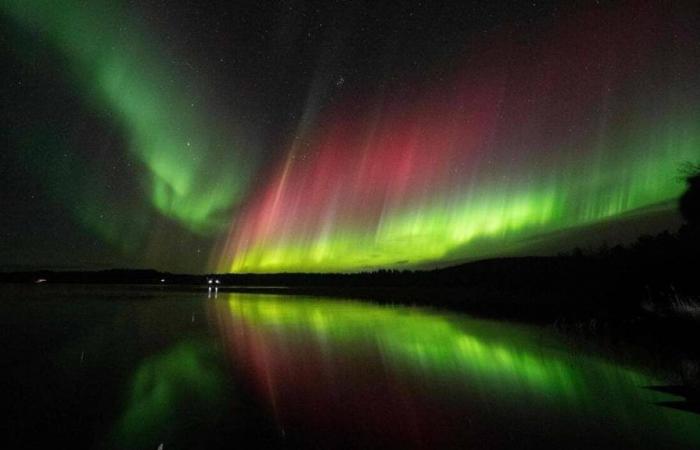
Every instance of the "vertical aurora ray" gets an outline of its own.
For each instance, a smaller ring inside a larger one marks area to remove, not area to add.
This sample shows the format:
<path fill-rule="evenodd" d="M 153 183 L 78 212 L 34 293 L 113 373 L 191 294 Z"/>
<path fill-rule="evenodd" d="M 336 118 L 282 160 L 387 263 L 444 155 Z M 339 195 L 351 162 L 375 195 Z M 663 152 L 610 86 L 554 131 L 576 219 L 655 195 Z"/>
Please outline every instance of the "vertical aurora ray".
<path fill-rule="evenodd" d="M 239 202 L 246 189 L 249 177 L 254 165 L 252 154 L 242 152 L 241 132 L 232 125 L 212 119 L 213 111 L 208 110 L 196 82 L 174 71 L 166 62 L 167 54 L 142 31 L 140 23 L 114 2 L 98 1 L 93 2 L 33 0 L 6 0 L 0 3 L 0 11 L 12 18 L 22 27 L 60 52 L 76 85 L 88 104 L 98 111 L 104 111 L 117 124 L 125 130 L 127 146 L 132 156 L 145 168 L 146 175 L 133 183 L 140 184 L 154 208 L 162 214 L 198 234 L 208 234 L 226 224 L 230 208 Z M 87 218 L 88 225 L 95 218 Z"/>
<path fill-rule="evenodd" d="M 675 15 L 658 7 L 634 2 L 608 11 L 581 12 L 555 25 L 543 25 L 534 40 L 520 43 L 514 30 L 472 51 L 469 64 L 452 78 L 427 87 L 397 89 L 381 99 L 361 105 L 348 101 L 323 117 L 312 131 L 302 134 L 266 185 L 253 194 L 233 223 L 218 269 L 245 272 L 362 270 L 386 266 L 402 266 L 495 254 L 526 238 L 615 218 L 663 203 L 669 209 L 684 187 L 676 172 L 681 163 L 700 157 L 700 113 L 696 71 L 700 66 L 695 31 L 681 27 Z M 485 240 L 490 243 L 487 254 L 476 245 Z"/>

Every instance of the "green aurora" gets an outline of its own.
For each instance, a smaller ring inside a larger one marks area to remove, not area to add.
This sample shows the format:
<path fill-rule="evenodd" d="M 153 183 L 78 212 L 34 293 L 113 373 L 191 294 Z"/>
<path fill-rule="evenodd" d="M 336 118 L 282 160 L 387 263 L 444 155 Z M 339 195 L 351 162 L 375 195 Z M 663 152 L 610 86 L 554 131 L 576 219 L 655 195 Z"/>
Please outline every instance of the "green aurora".
<path fill-rule="evenodd" d="M 670 212 L 685 186 L 677 173 L 681 164 L 700 158 L 700 112 L 698 108 L 696 31 L 683 29 L 679 13 L 650 6 L 635 10 L 639 20 L 628 21 L 630 4 L 588 14 L 575 12 L 555 27 L 534 26 L 530 45 L 500 36 L 477 44 L 468 64 L 453 74 L 411 89 L 410 96 L 398 88 L 363 103 L 351 94 L 334 101 L 309 98 L 296 134 L 269 150 L 254 142 L 253 133 L 238 117 L 255 117 L 254 111 L 219 111 L 212 100 L 220 87 L 179 68 L 173 61 L 185 49 L 167 47 L 156 30 L 123 3 L 107 1 L 2 0 L 0 10 L 18 27 L 16 52 L 30 54 L 42 46 L 63 62 L 65 77 L 86 107 L 115 129 L 110 152 L 124 153 L 128 173 L 121 176 L 120 188 L 106 187 L 110 168 L 103 167 L 98 149 L 81 155 L 63 130 L 39 124 L 18 133 L 23 157 L 56 202 L 65 206 L 79 223 L 106 242 L 137 258 L 152 252 L 156 266 L 168 264 L 159 256 L 167 250 L 182 262 L 192 257 L 183 249 L 196 240 L 197 252 L 210 247 L 209 267 L 190 267 L 192 271 L 253 272 L 319 272 L 426 267 L 473 259 L 537 251 L 553 234 L 660 211 Z"/>
<path fill-rule="evenodd" d="M 650 5 L 647 10 L 629 6 L 639 20 L 629 21 L 626 8 L 593 15 L 582 14 L 543 31 L 533 45 L 495 38 L 479 45 L 487 56 L 473 56 L 464 72 L 425 87 L 407 101 L 401 91 L 373 101 L 358 114 L 352 101 L 327 117 L 304 141 L 306 146 L 292 145 L 271 182 L 253 196 L 235 222 L 217 270 L 239 272 L 307 272 L 371 270 L 382 267 L 407 268 L 533 251 L 524 244 L 561 232 L 655 212 L 672 212 L 686 184 L 678 172 L 683 164 L 700 159 L 700 94 L 693 69 L 700 59 L 695 45 L 697 33 L 677 34 L 675 18 Z"/>
<path fill-rule="evenodd" d="M 2 0 L 1 10 L 31 32 L 34 39 L 57 50 L 65 61 L 69 77 L 92 109 L 105 112 L 115 124 L 123 128 L 130 155 L 146 169 L 141 177 L 131 182 L 142 188 L 156 211 L 198 234 L 210 234 L 227 223 L 231 207 L 237 204 L 244 193 L 253 167 L 249 155 L 243 156 L 239 137 L 234 132 L 236 124 L 218 122 L 201 102 L 201 88 L 164 62 L 167 54 L 126 10 L 112 2 L 99 0 L 95 2 L 35 0 Z M 97 230 L 104 238 L 117 240 L 123 230 L 97 224 L 99 215 L 110 209 L 110 205 L 102 206 L 99 191 L 90 198 L 77 199 L 80 204 L 76 209 L 79 220 L 91 228 L 105 227 L 105 231 Z M 71 178 L 60 172 L 52 175 L 59 183 L 71 183 Z M 144 215 L 136 209 L 125 222 L 139 221 Z M 85 183 L 95 189 L 100 185 L 99 172 L 93 181 Z M 85 171 L 90 169 L 89 161 L 77 161 Z M 56 153 L 71 149 L 53 148 Z"/>

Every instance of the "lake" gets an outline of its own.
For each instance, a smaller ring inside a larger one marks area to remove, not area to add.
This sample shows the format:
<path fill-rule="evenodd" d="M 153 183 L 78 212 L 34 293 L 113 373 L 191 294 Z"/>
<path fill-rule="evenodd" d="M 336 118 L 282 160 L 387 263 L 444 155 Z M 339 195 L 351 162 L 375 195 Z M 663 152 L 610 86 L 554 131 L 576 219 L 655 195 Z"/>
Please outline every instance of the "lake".
<path fill-rule="evenodd" d="M 639 351 L 617 346 L 603 350 L 548 328 L 482 320 L 459 314 L 422 308 L 374 305 L 366 302 L 316 297 L 210 292 L 205 289 L 171 290 L 155 287 L 41 286 L 1 286 L 2 399 L 7 415 L 4 448 L 93 448 L 97 449 L 262 448 L 425 448 L 499 449 L 504 448 L 700 448 L 700 415 L 664 405 L 683 399 L 651 388 L 671 384 L 664 374 L 654 368 L 659 355 L 640 355 L 651 363 L 641 365 Z"/>

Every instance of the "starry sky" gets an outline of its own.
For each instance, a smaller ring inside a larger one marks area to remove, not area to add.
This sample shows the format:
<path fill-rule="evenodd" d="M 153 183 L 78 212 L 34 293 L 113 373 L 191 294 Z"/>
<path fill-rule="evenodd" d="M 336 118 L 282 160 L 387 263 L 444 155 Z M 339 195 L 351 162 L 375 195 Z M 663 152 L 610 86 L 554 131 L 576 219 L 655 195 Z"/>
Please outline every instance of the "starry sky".
<path fill-rule="evenodd" d="M 492 256 L 557 253 L 581 244 L 613 243 L 678 225 L 675 201 L 684 188 L 679 167 L 700 157 L 700 11 L 690 2 L 534 2 L 218 1 L 0 0 L 1 101 L 0 204 L 0 269 L 142 267 L 191 272 L 357 271 L 370 269 L 431 267 Z"/>

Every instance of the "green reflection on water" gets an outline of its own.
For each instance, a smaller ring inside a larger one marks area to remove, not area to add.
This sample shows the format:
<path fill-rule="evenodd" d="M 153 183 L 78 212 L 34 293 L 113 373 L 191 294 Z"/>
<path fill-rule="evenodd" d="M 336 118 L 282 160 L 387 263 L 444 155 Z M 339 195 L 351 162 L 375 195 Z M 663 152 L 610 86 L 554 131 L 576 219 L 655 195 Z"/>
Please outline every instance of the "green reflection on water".
<path fill-rule="evenodd" d="M 177 441 L 181 445 L 188 440 L 185 431 L 194 436 L 212 423 L 220 413 L 225 400 L 224 389 L 224 376 L 216 361 L 216 356 L 213 348 L 201 341 L 185 341 L 162 353 L 145 360 L 134 373 L 130 386 L 130 393 L 125 412 L 118 423 L 115 438 L 117 448 L 155 448 L 159 443 Z"/>
<path fill-rule="evenodd" d="M 378 307 L 356 302 L 294 301 L 281 297 L 267 297 L 263 300 L 248 301 L 244 296 L 233 294 L 229 302 L 232 313 L 244 318 L 247 322 L 264 327 L 306 329 L 314 332 L 318 339 L 331 340 L 337 343 L 370 337 L 375 340 L 385 354 L 396 364 L 410 364 L 414 367 L 444 375 L 467 371 L 498 378 L 503 382 L 525 384 L 542 391 L 568 396 L 574 395 L 577 375 L 566 361 L 535 353 L 526 345 L 518 347 L 494 337 L 488 338 L 468 333 L 455 325 L 447 317 L 417 309 Z M 632 371 L 623 370 L 624 375 L 634 382 L 646 382 L 650 380 Z M 502 331 L 512 338 L 527 339 L 524 334 L 517 336 L 509 326 Z"/>
<path fill-rule="evenodd" d="M 231 294 L 226 301 L 218 303 L 219 312 L 233 318 L 232 327 L 241 321 L 256 335 L 253 351 L 260 351 L 260 342 L 271 342 L 265 349 L 268 357 L 297 361 L 302 366 L 312 351 L 322 353 L 325 360 L 332 360 L 334 355 L 345 354 L 372 364 L 372 353 L 379 354 L 386 371 L 402 378 L 420 378 L 436 388 L 432 394 L 449 396 L 466 390 L 476 394 L 495 409 L 513 412 L 531 411 L 539 417 L 576 423 L 603 423 L 604 433 L 624 435 L 645 447 L 644 436 L 648 435 L 661 442 L 689 445 L 700 443 L 700 422 L 696 415 L 658 406 L 656 402 L 674 399 L 645 388 L 663 382 L 639 370 L 614 363 L 599 357 L 573 351 L 544 329 L 471 319 L 462 316 L 443 314 L 422 309 L 399 307 L 384 307 L 351 301 L 301 300 L 292 297 Z M 283 377 L 270 381 L 276 375 L 264 374 L 270 382 L 284 383 Z M 450 386 L 441 394 L 438 386 Z M 285 345 L 274 345 L 276 339 Z"/>

